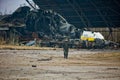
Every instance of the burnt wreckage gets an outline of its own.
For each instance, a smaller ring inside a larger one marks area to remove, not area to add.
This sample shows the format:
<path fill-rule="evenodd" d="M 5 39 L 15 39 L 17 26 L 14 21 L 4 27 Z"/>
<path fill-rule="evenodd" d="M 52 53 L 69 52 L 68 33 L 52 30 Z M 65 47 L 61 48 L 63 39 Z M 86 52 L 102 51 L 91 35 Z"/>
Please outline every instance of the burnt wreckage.
<path fill-rule="evenodd" d="M 33 32 L 37 32 L 49 36 L 64 35 L 68 36 L 66 35 L 70 34 L 71 37 L 74 37 L 75 36 L 74 32 L 75 33 L 76 28 L 72 25 L 67 22 L 61 15 L 51 10 L 43 10 L 39 9 L 36 11 L 32 11 L 29 13 L 28 14 L 26 20 L 26 29 Z"/>
<path fill-rule="evenodd" d="M 6 17 L 1 20 L 2 21 L 5 23 L 5 22 L 10 23 L 14 26 L 14 25 L 16 26 L 25 25 L 24 28 L 24 30 L 22 30 L 21 34 L 27 32 L 25 31 L 34 32 L 38 34 L 39 34 L 42 38 L 44 34 L 45 35 L 49 37 L 50 36 L 54 36 L 54 37 L 59 35 L 60 36 L 64 36 L 62 35 L 66 36 L 75 37 L 75 33 L 76 29 L 74 25 L 73 27 L 73 25 L 68 23 L 65 18 L 63 18 L 60 14 L 55 12 L 51 10 L 47 10 L 39 9 L 34 8 L 34 10 L 29 10 L 31 9 L 27 6 L 22 6 L 24 7 L 19 7 L 13 14 Z"/>
<path fill-rule="evenodd" d="M 26 0 L 28 3 L 33 9 L 32 11 L 31 8 L 27 6 L 20 7 L 11 15 L 7 16 L 1 20 L 2 23 L 6 23 L 2 26 L 16 26 L 13 31 L 15 31 L 15 33 L 19 35 L 19 38 L 20 42 L 25 41 L 35 40 L 43 40 L 40 43 L 41 47 L 43 45 L 51 46 L 55 46 L 56 44 L 60 47 L 62 46 L 61 44 L 64 38 L 68 37 L 72 40 L 70 40 L 70 45 L 71 47 L 75 46 L 79 47 L 81 44 L 86 45 L 86 42 L 85 44 L 81 43 L 80 42 L 80 37 L 83 31 L 82 30 L 77 28 L 73 25 L 68 23 L 65 18 L 64 18 L 58 13 L 52 10 L 44 10 L 40 8 L 39 1 L 37 0 L 33 0 L 34 3 L 38 5 L 38 8 L 34 7 L 29 1 L 30 0 Z M 102 41 L 103 43 L 101 43 L 103 47 L 103 44 L 105 42 Z M 93 46 L 92 44 L 91 46 Z M 100 44 L 99 46 L 101 46 Z"/>
<path fill-rule="evenodd" d="M 26 0 L 31 6 L 32 7 L 33 7 L 33 10 L 30 10 L 30 7 L 26 6 L 20 7 L 11 15 L 7 16 L 2 19 L 1 20 L 2 23 L 5 23 L 4 27 L 5 26 L 17 26 L 15 27 L 21 26 L 21 28 L 15 28 L 15 31 L 18 32 L 18 33 L 20 37 L 20 41 L 25 39 L 24 38 L 24 37 L 27 38 L 28 36 L 28 40 L 36 38 L 39 39 L 51 39 L 62 38 L 66 36 L 71 38 L 75 38 L 78 33 L 78 29 L 73 25 L 68 23 L 65 18 L 64 18 L 58 13 L 54 11 L 50 10 L 45 10 L 38 8 L 39 9 L 35 8 L 30 4 L 31 3 L 27 0 Z"/>

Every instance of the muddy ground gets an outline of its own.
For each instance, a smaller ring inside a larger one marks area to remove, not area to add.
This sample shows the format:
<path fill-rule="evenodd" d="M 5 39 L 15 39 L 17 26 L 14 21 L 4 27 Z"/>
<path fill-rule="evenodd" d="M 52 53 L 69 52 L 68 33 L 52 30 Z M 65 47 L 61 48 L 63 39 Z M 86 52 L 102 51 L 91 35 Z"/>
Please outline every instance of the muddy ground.
<path fill-rule="evenodd" d="M 70 50 L 69 53 L 69 57 L 68 59 L 64 59 L 63 57 L 63 53 L 62 49 L 58 49 L 54 50 L 0 50 L 0 80 L 120 80 L 120 50 L 83 50 L 85 49 L 79 50 Z"/>

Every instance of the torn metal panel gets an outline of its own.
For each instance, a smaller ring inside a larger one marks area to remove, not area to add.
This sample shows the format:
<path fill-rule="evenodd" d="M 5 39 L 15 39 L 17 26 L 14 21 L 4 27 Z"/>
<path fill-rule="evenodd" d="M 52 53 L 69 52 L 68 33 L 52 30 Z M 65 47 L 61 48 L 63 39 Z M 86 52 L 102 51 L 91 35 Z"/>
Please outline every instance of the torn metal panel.
<path fill-rule="evenodd" d="M 0 31 L 10 30 L 9 29 L 8 27 L 0 27 Z"/>

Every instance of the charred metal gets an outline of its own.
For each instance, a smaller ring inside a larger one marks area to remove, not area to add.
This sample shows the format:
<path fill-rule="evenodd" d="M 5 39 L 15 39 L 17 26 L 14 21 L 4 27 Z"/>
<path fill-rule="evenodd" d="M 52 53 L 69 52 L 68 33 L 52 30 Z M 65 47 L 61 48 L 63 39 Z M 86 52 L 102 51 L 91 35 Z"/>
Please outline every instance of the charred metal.
<path fill-rule="evenodd" d="M 83 35 L 84 31 L 89 31 L 88 30 L 90 28 L 87 28 L 87 30 L 85 30 L 85 28 L 78 28 L 72 24 L 71 24 L 62 16 L 58 13 L 52 10 L 42 9 L 39 4 L 38 1 L 39 0 L 33 0 L 38 7 L 39 8 L 34 7 L 29 1 L 30 0 L 26 0 L 30 5 L 33 9 L 31 11 L 31 8 L 27 6 L 20 7 L 14 12 L 10 15 L 4 16 L 6 17 L 1 18 L 0 22 L 0 26 L 1 40 L 6 41 L 2 43 L 5 44 L 3 43 L 10 44 L 14 44 L 31 46 L 34 45 L 39 46 L 56 47 L 62 47 L 63 41 L 67 36 L 69 39 L 69 46 L 72 48 L 103 48 L 108 46 L 117 47 L 119 46 L 119 44 L 115 42 L 111 41 L 108 41 L 103 38 L 102 39 L 97 37 L 97 38 L 93 36 L 89 36 L 89 34 L 87 37 Z M 91 31 L 89 32 L 93 35 L 96 35 L 91 33 L 93 32 L 93 31 Z M 92 38 L 95 38 L 91 41 L 92 40 L 88 40 Z M 110 29 L 111 31 L 111 28 Z"/>

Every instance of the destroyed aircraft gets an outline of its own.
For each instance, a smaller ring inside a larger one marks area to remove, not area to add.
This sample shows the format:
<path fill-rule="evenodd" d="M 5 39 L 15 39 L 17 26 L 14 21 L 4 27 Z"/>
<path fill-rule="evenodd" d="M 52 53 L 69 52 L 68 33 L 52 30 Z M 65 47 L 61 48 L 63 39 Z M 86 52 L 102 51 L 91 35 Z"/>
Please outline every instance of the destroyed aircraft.
<path fill-rule="evenodd" d="M 80 38 L 82 31 L 74 26 L 74 25 L 68 23 L 65 18 L 64 18 L 58 13 L 52 10 L 45 10 L 41 9 L 39 4 L 37 4 L 37 0 L 33 0 L 39 7 L 37 8 L 30 4 L 31 3 L 27 0 L 26 0 L 31 6 L 33 9 L 34 10 L 29 10 L 31 9 L 27 6 L 19 7 L 13 14 L 6 17 L 2 19 L 1 20 L 3 26 L 8 26 L 12 27 L 13 26 L 18 27 L 18 26 L 22 28 L 15 28 L 14 32 L 15 31 L 20 37 L 19 38 L 20 41 L 25 40 L 29 41 L 35 39 L 48 39 L 46 40 L 52 39 L 50 40 L 58 39 L 62 39 L 67 36 L 68 37 L 71 39 L 74 39 L 73 43 L 71 42 L 73 44 L 75 42 L 75 38 L 80 39 Z M 57 43 L 53 41 L 53 43 L 54 43 L 56 44 Z M 45 43 L 45 44 L 49 42 L 48 41 L 46 42 Z M 51 45 L 51 40 L 50 43 Z M 79 45 L 81 44 L 76 44 Z"/>
<path fill-rule="evenodd" d="M 36 11 L 32 11 L 27 15 L 26 22 L 26 29 L 33 32 L 38 32 L 39 34 L 39 32 L 45 35 L 50 36 L 50 35 L 54 36 L 59 35 L 64 35 L 68 36 L 69 33 L 70 35 L 72 36 L 70 37 L 75 36 L 75 30 L 76 28 L 72 25 L 67 22 L 61 15 L 51 10 L 40 10 L 40 9 Z"/>
<path fill-rule="evenodd" d="M 3 24 L 7 26 L 7 25 L 10 26 L 24 26 L 24 30 L 22 30 L 22 32 L 18 30 L 18 33 L 19 31 L 22 35 L 22 33 L 31 32 L 31 33 L 34 32 L 41 36 L 42 38 L 44 34 L 45 35 L 48 37 L 51 36 L 53 37 L 54 35 L 54 37 L 59 36 L 66 36 L 75 37 L 75 30 L 76 30 L 75 26 L 72 26 L 74 25 L 68 23 L 60 14 L 54 11 L 50 10 L 37 9 L 31 10 L 30 9 L 28 6 L 22 6 L 24 7 L 19 7 L 13 14 L 6 17 L 1 20 Z"/>

